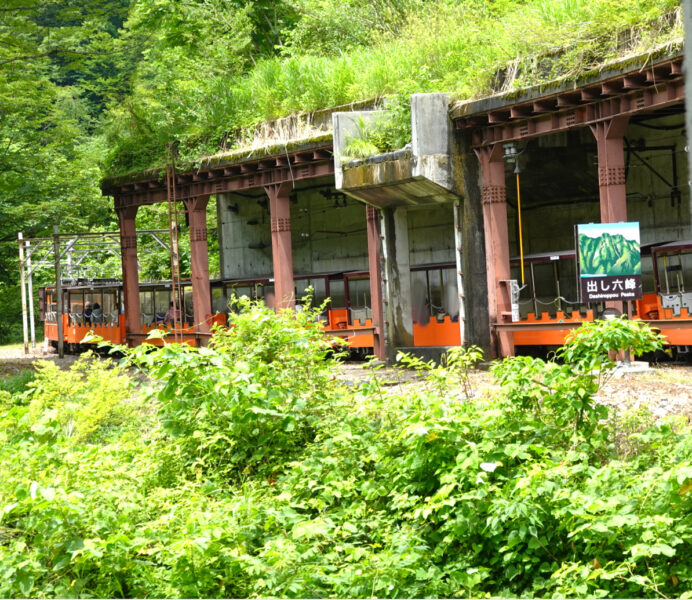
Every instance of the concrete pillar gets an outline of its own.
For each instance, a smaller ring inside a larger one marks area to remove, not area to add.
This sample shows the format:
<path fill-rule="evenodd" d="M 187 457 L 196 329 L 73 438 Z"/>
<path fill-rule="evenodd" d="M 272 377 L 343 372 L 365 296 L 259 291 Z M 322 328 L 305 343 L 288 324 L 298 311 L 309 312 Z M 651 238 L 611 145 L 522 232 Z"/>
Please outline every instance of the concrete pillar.
<path fill-rule="evenodd" d="M 276 305 L 276 309 L 295 307 L 295 288 L 293 274 L 293 263 L 291 237 L 290 199 L 290 194 L 292 187 L 290 183 L 283 183 L 264 187 L 269 198 L 270 207 L 273 268 Z"/>
<path fill-rule="evenodd" d="M 123 288 L 123 297 L 126 321 L 126 335 L 128 343 L 132 345 L 137 345 L 141 342 L 141 338 L 132 335 L 141 333 L 141 322 L 138 269 L 136 223 L 137 206 L 116 208 L 118 214 L 120 230 Z"/>
<path fill-rule="evenodd" d="M 219 256 L 219 265 L 221 278 L 230 277 L 226 274 L 229 270 L 227 265 L 228 259 L 228 253 L 225 251 L 228 244 L 230 235 L 227 231 L 226 220 L 227 222 L 228 206 L 230 203 L 230 195 L 226 194 L 216 194 L 217 212 L 217 229 Z"/>
<path fill-rule="evenodd" d="M 511 302 L 508 285 L 504 283 L 510 279 L 510 264 L 506 199 L 506 190 L 503 151 L 502 144 L 494 144 L 493 146 L 481 148 L 478 152 L 481 169 L 481 190 L 484 226 L 489 317 L 491 332 L 491 354 L 493 358 L 510 356 L 514 354 L 513 335 L 509 332 L 500 332 L 494 328 L 494 324 L 511 321 Z"/>
<path fill-rule="evenodd" d="M 485 251 L 484 219 L 480 180 L 479 162 L 473 152 L 470 135 L 459 131 L 452 141 L 452 157 L 453 179 L 456 193 L 463 197 L 461 209 L 461 266 L 463 283 L 465 323 L 465 342 L 481 347 L 486 355 L 490 356 L 490 327 L 487 277 Z"/>
<path fill-rule="evenodd" d="M 601 223 L 623 222 L 627 220 L 625 162 L 623 142 L 628 122 L 628 116 L 619 116 L 603 122 L 599 122 L 591 126 L 591 130 L 596 139 L 597 144 Z"/>
<path fill-rule="evenodd" d="M 207 195 L 184 200 L 188 214 L 189 227 L 191 272 L 192 286 L 194 327 L 196 332 L 207 334 L 211 331 L 207 320 L 211 313 L 211 295 L 209 279 L 209 271 L 206 218 L 206 209 L 209 198 Z"/>
<path fill-rule="evenodd" d="M 378 210 L 371 206 L 366 206 L 366 221 L 369 265 L 371 302 L 372 310 L 372 322 L 374 329 L 374 355 L 380 360 L 386 360 L 383 316 L 382 278 L 381 259 L 381 240 L 379 228 L 380 215 Z"/>
<path fill-rule="evenodd" d="M 413 332 L 408 232 L 408 218 L 407 209 L 403 207 L 387 208 L 382 210 L 383 218 L 384 252 L 386 291 L 385 307 L 387 342 L 387 352 L 389 360 L 394 360 L 397 348 L 413 346 Z"/>

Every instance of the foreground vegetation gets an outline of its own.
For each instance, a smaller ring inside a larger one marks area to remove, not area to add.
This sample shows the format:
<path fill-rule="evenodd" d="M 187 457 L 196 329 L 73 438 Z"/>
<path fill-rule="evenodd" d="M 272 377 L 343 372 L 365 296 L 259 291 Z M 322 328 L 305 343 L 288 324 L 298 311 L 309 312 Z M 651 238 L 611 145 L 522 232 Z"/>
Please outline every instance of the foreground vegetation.
<path fill-rule="evenodd" d="M 235 319 L 235 328 L 215 335 L 213 348 L 197 350 L 177 346 L 128 352 L 126 361 L 147 375 L 134 378 L 124 367 L 84 358 L 65 373 L 44 362 L 25 393 L 0 391 L 0 597 L 75 597 L 432 597 L 535 596 L 690 597 L 692 590 L 692 440 L 689 423 L 610 415 L 593 401 L 599 375 L 608 373 L 607 348 L 629 345 L 644 351 L 658 342 L 634 322 L 587 326 L 562 352 L 560 364 L 524 358 L 505 361 L 494 368 L 503 390 L 497 396 L 473 400 L 465 392 L 467 353 L 456 354 L 446 369 L 433 368 L 425 382 L 401 394 L 385 392 L 375 381 L 347 389 L 333 377 L 331 348 L 308 313 L 276 317 L 264 307 L 247 305 Z"/>

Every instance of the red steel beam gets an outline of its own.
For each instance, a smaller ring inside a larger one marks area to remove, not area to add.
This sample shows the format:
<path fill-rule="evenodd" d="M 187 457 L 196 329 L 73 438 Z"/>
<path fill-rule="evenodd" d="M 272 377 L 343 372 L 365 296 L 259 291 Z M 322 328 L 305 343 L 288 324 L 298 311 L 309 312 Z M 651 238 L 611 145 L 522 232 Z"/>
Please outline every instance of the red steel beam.
<path fill-rule="evenodd" d="M 384 319 L 382 287 L 381 248 L 381 241 L 379 227 L 379 210 L 369 205 L 366 208 L 366 222 L 371 298 L 374 348 L 373 349 L 375 356 L 380 360 L 386 360 L 386 352 L 384 334 Z"/>
<path fill-rule="evenodd" d="M 139 288 L 138 270 L 136 222 L 137 206 L 117 209 L 120 226 L 121 253 L 123 284 L 123 298 L 126 322 L 126 336 L 133 344 L 140 343 L 131 336 L 141 333 Z"/>
<path fill-rule="evenodd" d="M 514 355 L 513 335 L 509 332 L 496 329 L 493 325 L 511 320 L 511 303 L 506 282 L 510 279 L 510 265 L 506 197 L 506 190 L 503 149 L 500 144 L 489 147 L 485 147 L 476 151 L 480 161 L 482 185 L 481 189 L 484 221 L 489 313 L 489 319 L 491 331 L 491 351 L 494 358 Z"/>
<path fill-rule="evenodd" d="M 301 153 L 300 162 L 290 161 L 284 156 L 271 159 L 263 159 L 254 163 L 227 166 L 191 174 L 183 174 L 177 178 L 176 198 L 184 200 L 221 193 L 234 192 L 333 175 L 334 165 L 328 152 L 319 149 L 308 153 Z M 167 201 L 167 191 L 165 182 L 149 181 L 121 185 L 111 189 L 104 189 L 104 193 L 115 196 L 115 208 L 148 205 Z M 315 160 L 309 161 L 308 156 L 313 156 Z"/>
<path fill-rule="evenodd" d="M 684 99 L 684 82 L 680 79 L 667 81 L 660 70 L 648 75 L 649 85 L 645 83 L 647 75 L 639 73 L 627 75 L 618 80 L 603 83 L 598 90 L 592 87 L 578 92 L 566 92 L 555 97 L 534 100 L 503 110 L 495 110 L 484 116 L 490 121 L 486 126 L 479 126 L 477 120 L 485 115 L 475 115 L 456 119 L 456 129 L 472 129 L 472 143 L 475 148 L 565 131 L 572 128 L 588 126 L 620 116 L 627 116 L 646 111 L 653 111 L 682 103 Z M 546 108 L 554 101 L 557 109 L 547 112 Z M 520 118 L 526 112 L 526 118 Z"/>
<path fill-rule="evenodd" d="M 293 267 L 291 236 L 290 197 L 292 186 L 289 181 L 280 184 L 266 186 L 265 189 L 270 201 L 271 232 L 272 240 L 272 254 L 274 277 L 274 289 L 277 309 L 295 307 L 295 289 Z"/>

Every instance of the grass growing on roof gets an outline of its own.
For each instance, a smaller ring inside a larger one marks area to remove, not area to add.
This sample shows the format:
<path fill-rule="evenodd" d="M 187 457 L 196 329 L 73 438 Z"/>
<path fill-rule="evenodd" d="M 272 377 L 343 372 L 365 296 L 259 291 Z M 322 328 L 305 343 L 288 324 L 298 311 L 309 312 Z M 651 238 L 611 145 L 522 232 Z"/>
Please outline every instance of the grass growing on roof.
<path fill-rule="evenodd" d="M 145 90 L 133 99 L 157 126 L 149 132 L 125 110 L 114 119 L 110 130 L 114 146 L 106 167 L 113 174 L 145 168 L 161 160 L 164 154 L 159 139 L 177 139 L 182 160 L 196 161 L 217 151 L 224 134 L 296 112 L 311 111 L 372 97 L 419 92 L 450 92 L 462 100 L 563 78 L 571 80 L 617 58 L 623 58 L 682 43 L 682 28 L 679 0 L 505 0 L 491 2 L 438 0 L 418 7 L 395 38 L 381 33 L 370 46 L 351 49 L 337 56 L 302 54 L 260 60 L 250 72 L 233 79 L 204 72 L 201 80 L 186 84 L 186 105 L 170 106 L 164 97 L 147 97 Z M 159 129 L 170 122 L 177 124 L 169 136 Z"/>

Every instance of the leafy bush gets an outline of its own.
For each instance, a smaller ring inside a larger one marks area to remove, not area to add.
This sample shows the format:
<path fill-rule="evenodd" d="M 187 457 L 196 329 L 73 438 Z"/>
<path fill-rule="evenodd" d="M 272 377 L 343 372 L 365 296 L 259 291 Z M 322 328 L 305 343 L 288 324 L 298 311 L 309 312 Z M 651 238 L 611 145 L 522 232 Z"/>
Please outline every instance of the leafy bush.
<path fill-rule="evenodd" d="M 465 366 L 475 358 L 470 350 L 449 362 L 449 370 L 427 364 L 432 380 L 398 393 L 375 384 L 345 389 L 332 379 L 325 341 L 309 313 L 272 315 L 266 308 L 244 303 L 231 331 L 215 333 L 213 346 L 199 351 L 172 345 L 162 349 L 140 348 L 127 357 L 154 376 L 151 390 L 137 398 L 129 384 L 110 382 L 126 375 L 90 361 L 67 373 L 41 368 L 27 404 L 4 392 L 0 399 L 0 596 L 79 597 L 610 597 L 691 596 L 692 438 L 689 423 L 680 421 L 596 420 L 588 413 L 577 428 L 580 401 L 592 406 L 594 396 L 574 394 L 583 374 L 555 376 L 556 385 L 544 386 L 553 372 L 534 369 L 536 396 L 529 395 L 521 361 L 508 361 L 499 394 L 471 402 L 464 391 Z M 77 436 L 80 410 L 99 395 L 99 381 L 107 391 L 112 406 L 127 406 L 131 418 L 108 424 L 109 435 Z M 633 340 L 617 322 L 587 329 L 602 361 L 611 345 L 598 342 L 603 336 L 632 346 Z M 573 348 L 574 364 L 590 364 L 589 353 Z M 655 343 L 642 329 L 642 344 Z"/>
<path fill-rule="evenodd" d="M 0 377 L 0 390 L 4 390 L 12 394 L 17 394 L 26 390 L 29 383 L 34 380 L 35 374 L 31 369 L 24 369 L 11 376 Z"/>
<path fill-rule="evenodd" d="M 176 440 L 185 458 L 186 465 L 193 473 L 197 469 L 223 477 L 245 476 L 258 470 L 275 471 L 278 458 L 287 458 L 311 441 L 316 427 L 334 392 L 330 371 L 334 342 L 324 337 L 319 317 L 320 309 L 307 309 L 301 312 L 285 311 L 278 314 L 260 303 L 252 303 L 244 297 L 233 301 L 239 311 L 230 318 L 230 328 L 216 331 L 209 346 L 198 350 L 186 345 L 169 344 L 156 349 L 146 345 L 125 352 L 130 362 L 146 368 L 146 374 L 162 385 L 154 392 L 160 403 L 160 416 L 163 426 Z"/>

